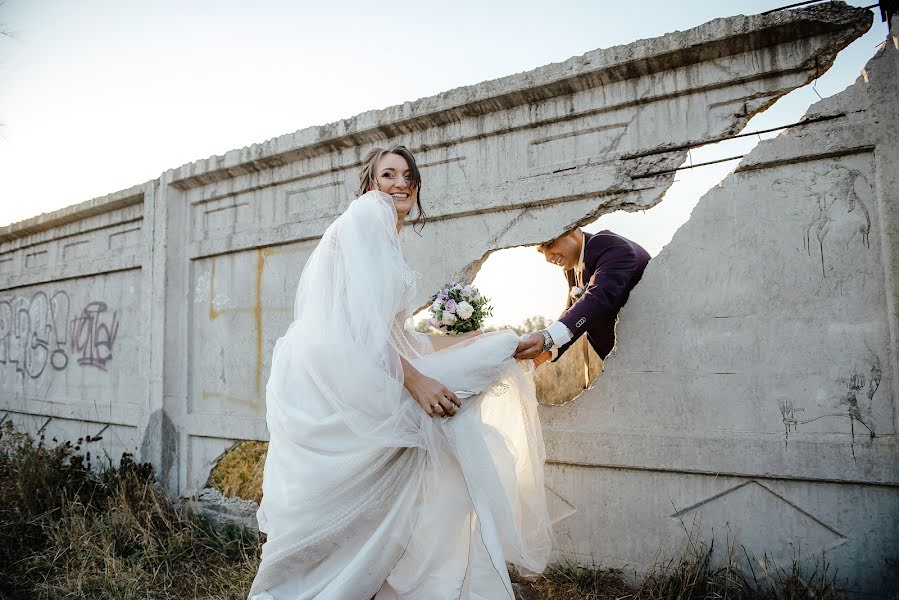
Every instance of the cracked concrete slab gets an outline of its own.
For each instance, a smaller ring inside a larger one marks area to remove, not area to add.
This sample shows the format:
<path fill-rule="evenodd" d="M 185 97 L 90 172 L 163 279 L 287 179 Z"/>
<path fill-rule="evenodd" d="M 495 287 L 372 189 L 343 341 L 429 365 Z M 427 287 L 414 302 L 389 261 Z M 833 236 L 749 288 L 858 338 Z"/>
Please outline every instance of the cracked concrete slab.
<path fill-rule="evenodd" d="M 619 317 L 617 350 L 607 358 L 602 379 L 577 399 L 561 407 L 540 407 L 548 458 L 547 483 L 574 508 L 556 527 L 558 555 L 613 566 L 647 567 L 659 552 L 675 555 L 695 522 L 702 521 L 698 538 L 750 548 L 755 557 L 787 565 L 798 556 L 810 562 L 823 553 L 852 591 L 888 598 L 899 590 L 896 506 L 899 501 L 899 449 L 896 442 L 897 402 L 897 255 L 899 251 L 899 212 L 896 205 L 899 116 L 899 59 L 895 22 L 892 34 L 850 88 L 809 108 L 807 122 L 757 146 L 722 183 L 703 196 L 689 220 L 648 267 Z"/>

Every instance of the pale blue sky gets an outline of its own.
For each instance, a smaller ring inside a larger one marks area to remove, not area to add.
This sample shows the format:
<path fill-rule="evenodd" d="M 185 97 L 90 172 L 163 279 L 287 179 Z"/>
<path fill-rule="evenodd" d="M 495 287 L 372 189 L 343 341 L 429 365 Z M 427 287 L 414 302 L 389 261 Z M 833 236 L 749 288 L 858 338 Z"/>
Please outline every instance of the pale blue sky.
<path fill-rule="evenodd" d="M 717 17 L 761 12 L 789 1 L 761 1 L 523 2 L 387 3 L 383 2 L 159 1 L 149 3 L 102 0 L 7 0 L 0 8 L 0 21 L 17 35 L 0 43 L 0 226 L 153 179 L 166 169 L 315 125 L 556 62 L 587 52 L 698 25 Z M 476 282 L 494 299 L 496 322 L 516 323 L 530 314 L 554 315 L 564 303 L 564 291 L 557 268 L 544 264 L 532 248 L 495 253 L 486 263 Z M 609 215 L 593 228 L 611 228 L 658 252 L 688 215 L 703 192 L 722 178 L 736 163 L 682 173 L 659 207 L 639 215 Z M 816 83 L 822 97 L 838 92 L 852 83 L 887 31 L 878 16 L 871 31 L 840 55 L 835 66 Z M 816 96 L 809 86 L 793 93 L 753 120 L 748 131 L 796 121 Z M 746 152 L 758 141 L 754 138 L 694 151 L 694 162 Z M 517 289 L 522 272 L 530 287 Z"/>

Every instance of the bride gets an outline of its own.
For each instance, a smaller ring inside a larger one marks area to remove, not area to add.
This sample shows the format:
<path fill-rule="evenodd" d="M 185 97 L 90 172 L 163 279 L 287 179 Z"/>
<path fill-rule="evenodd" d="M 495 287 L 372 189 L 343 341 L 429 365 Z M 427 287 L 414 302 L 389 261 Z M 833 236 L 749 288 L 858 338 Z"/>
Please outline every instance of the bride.
<path fill-rule="evenodd" d="M 544 450 L 531 367 L 527 370 L 512 358 L 519 337 L 510 331 L 460 336 L 427 336 L 411 327 L 416 275 L 403 258 L 398 233 L 414 206 L 418 209 L 414 227 L 424 222 L 420 199 L 421 179 L 413 156 L 403 145 L 370 151 L 360 172 L 360 196 L 329 226 L 304 267 L 296 295 L 294 321 L 276 343 L 266 393 L 267 423 L 270 439 L 264 470 L 263 496 L 257 515 L 260 530 L 268 535 L 249 600 L 343 599 L 348 600 L 514 599 L 506 561 L 535 572 L 543 571 L 552 545 L 543 482 Z"/>

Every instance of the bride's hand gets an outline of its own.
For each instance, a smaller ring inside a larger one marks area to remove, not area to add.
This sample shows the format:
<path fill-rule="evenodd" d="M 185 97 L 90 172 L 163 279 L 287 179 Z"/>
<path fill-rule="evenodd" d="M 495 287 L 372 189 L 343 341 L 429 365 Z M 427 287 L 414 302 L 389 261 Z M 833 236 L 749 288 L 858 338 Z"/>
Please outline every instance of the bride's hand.
<path fill-rule="evenodd" d="M 415 400 L 425 411 L 431 417 L 437 415 L 446 417 L 455 415 L 457 407 L 461 407 L 461 401 L 453 392 L 435 380 L 426 376 L 419 374 L 414 377 L 405 381 L 405 386 Z"/>

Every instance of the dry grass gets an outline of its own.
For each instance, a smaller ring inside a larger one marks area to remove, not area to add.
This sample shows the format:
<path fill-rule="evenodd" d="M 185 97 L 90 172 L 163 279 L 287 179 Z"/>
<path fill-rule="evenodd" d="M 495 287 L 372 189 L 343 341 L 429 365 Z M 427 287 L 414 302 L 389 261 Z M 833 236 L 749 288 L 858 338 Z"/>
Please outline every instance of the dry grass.
<path fill-rule="evenodd" d="M 217 489 L 225 496 L 234 497 L 261 502 L 263 471 L 268 442 L 244 441 L 238 443 L 230 450 L 224 454 L 210 474 L 208 485 Z"/>
<path fill-rule="evenodd" d="M 692 539 L 687 551 L 680 558 L 653 565 L 640 581 L 636 576 L 627 577 L 622 570 L 594 568 L 588 568 L 572 563 L 550 565 L 536 581 L 519 581 L 519 585 L 530 590 L 535 600 L 814 600 L 841 600 L 845 595 L 824 560 L 815 560 L 810 571 L 803 569 L 799 560 L 794 560 L 788 569 L 776 566 L 765 558 L 757 563 L 767 565 L 756 572 L 753 568 L 747 573 L 739 566 L 735 549 L 731 547 L 727 556 L 721 561 L 714 561 L 712 546 L 694 545 Z"/>
<path fill-rule="evenodd" d="M 88 458 L 77 455 L 70 441 L 51 448 L 12 428 L 7 422 L 0 431 L 0 598 L 58 599 L 81 598 L 109 599 L 140 598 L 245 598 L 258 562 L 260 543 L 241 530 L 229 529 L 215 531 L 198 516 L 177 509 L 154 479 L 151 465 L 135 463 L 127 453 L 118 465 L 92 469 Z"/>
<path fill-rule="evenodd" d="M 543 404 L 556 405 L 561 405 L 577 397 L 585 388 L 585 363 L 583 347 L 587 349 L 589 359 L 589 381 L 595 384 L 603 369 L 603 362 L 586 340 L 586 336 L 582 336 L 557 362 L 545 362 L 538 367 L 535 378 L 537 399 Z"/>

